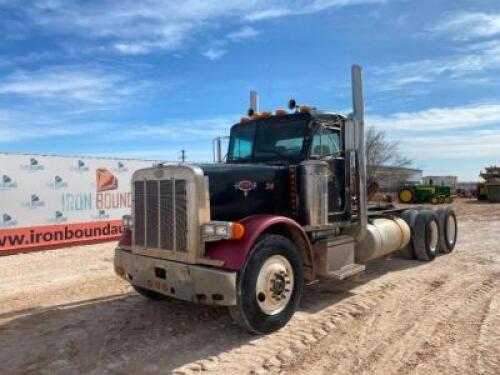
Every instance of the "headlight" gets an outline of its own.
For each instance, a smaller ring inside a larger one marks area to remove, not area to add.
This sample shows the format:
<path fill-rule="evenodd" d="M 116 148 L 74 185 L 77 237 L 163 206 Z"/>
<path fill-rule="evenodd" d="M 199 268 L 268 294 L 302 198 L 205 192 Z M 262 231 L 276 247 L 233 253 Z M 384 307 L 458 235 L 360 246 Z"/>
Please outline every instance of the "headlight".
<path fill-rule="evenodd" d="M 206 224 L 202 226 L 202 234 L 206 236 L 214 236 L 215 234 L 215 225 L 213 224 Z"/>
<path fill-rule="evenodd" d="M 215 235 L 222 237 L 228 237 L 228 231 L 229 233 L 228 226 L 226 225 L 216 225 L 215 228 Z"/>
<path fill-rule="evenodd" d="M 129 229 L 132 228 L 133 224 L 132 216 L 130 215 L 124 215 L 122 218 L 122 222 L 125 229 Z"/>
<path fill-rule="evenodd" d="M 201 233 L 205 238 L 205 240 L 232 239 L 238 239 L 244 236 L 245 230 L 244 226 L 242 224 L 235 222 L 220 222 L 212 222 L 202 225 L 201 229 Z"/>

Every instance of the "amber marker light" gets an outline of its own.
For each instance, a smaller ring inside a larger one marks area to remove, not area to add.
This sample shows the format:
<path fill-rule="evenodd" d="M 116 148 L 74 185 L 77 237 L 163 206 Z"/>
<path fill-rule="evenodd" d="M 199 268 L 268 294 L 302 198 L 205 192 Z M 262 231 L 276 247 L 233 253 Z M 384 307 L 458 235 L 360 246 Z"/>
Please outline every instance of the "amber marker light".
<path fill-rule="evenodd" d="M 237 223 L 233 223 L 233 228 L 232 238 L 235 239 L 239 239 L 243 237 L 245 233 L 245 228 L 243 224 Z"/>

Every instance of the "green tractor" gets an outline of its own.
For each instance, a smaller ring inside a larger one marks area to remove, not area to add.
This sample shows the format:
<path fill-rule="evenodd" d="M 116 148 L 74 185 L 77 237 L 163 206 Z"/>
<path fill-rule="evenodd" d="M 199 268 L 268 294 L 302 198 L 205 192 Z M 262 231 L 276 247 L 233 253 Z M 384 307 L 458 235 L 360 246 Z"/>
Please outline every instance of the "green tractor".
<path fill-rule="evenodd" d="M 451 187 L 443 185 L 442 186 L 434 185 L 405 184 L 404 184 L 399 191 L 398 197 L 401 203 L 420 203 L 429 202 L 434 204 L 452 203 L 451 191 Z"/>

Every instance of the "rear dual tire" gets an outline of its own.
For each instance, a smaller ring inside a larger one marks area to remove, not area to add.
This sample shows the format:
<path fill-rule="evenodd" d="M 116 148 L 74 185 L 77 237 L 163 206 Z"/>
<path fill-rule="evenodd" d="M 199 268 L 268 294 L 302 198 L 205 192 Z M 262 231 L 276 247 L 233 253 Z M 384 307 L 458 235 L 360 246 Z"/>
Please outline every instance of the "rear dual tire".
<path fill-rule="evenodd" d="M 446 254 L 451 252 L 455 247 L 458 232 L 456 216 L 452 207 L 441 207 L 435 211 L 433 210 L 406 210 L 401 214 L 401 218 L 404 219 L 409 226 L 411 231 L 411 241 L 400 252 L 402 257 L 406 259 L 418 259 L 424 261 L 431 261 L 440 253 Z"/>
<path fill-rule="evenodd" d="M 454 210 L 450 207 L 442 207 L 437 210 L 436 213 L 440 227 L 441 232 L 439 249 L 442 254 L 447 254 L 453 251 L 455 247 L 457 238 L 458 229 L 456 215 Z"/>
<path fill-rule="evenodd" d="M 424 210 L 419 212 L 415 220 L 414 226 L 413 247 L 416 258 L 423 261 L 433 261 L 439 252 L 440 238 L 440 228 L 437 216 L 434 210 Z"/>
<path fill-rule="evenodd" d="M 411 238 L 409 242 L 400 252 L 401 256 L 405 259 L 409 259 L 410 260 L 415 259 L 415 254 L 413 246 L 413 239 L 415 235 L 414 232 L 415 221 L 418 214 L 418 210 L 409 209 L 411 210 L 406 210 L 402 212 L 401 217 L 407 223 L 410 228 L 411 234 Z"/>

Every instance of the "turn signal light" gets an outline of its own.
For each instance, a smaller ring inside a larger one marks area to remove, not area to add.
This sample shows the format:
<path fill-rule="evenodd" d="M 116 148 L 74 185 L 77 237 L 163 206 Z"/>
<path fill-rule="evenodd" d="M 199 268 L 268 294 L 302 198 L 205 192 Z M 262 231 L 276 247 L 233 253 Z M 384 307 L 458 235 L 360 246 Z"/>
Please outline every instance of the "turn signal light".
<path fill-rule="evenodd" d="M 233 223 L 233 233 L 232 238 L 235 239 L 239 239 L 243 237 L 245 233 L 245 228 L 243 224 L 237 223 Z"/>

